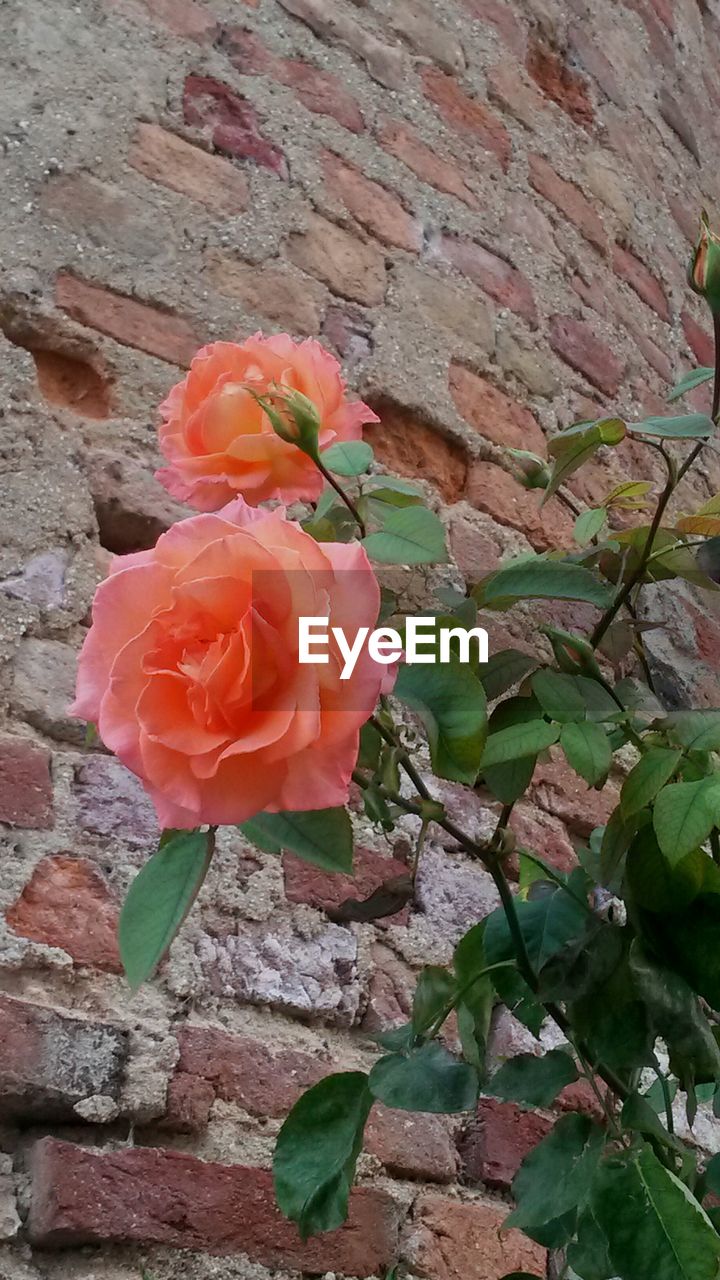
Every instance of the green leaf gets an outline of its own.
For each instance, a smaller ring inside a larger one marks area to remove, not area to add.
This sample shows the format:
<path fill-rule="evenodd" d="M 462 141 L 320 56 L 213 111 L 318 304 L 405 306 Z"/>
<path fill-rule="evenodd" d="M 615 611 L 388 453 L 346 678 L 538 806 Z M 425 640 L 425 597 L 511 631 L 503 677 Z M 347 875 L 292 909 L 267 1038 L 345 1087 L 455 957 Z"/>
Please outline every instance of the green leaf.
<path fill-rule="evenodd" d="M 436 1041 L 431 1041 L 408 1055 L 393 1054 L 380 1059 L 370 1071 L 369 1086 L 373 1096 L 387 1106 L 409 1111 L 450 1114 L 473 1110 L 476 1104 L 478 1091 L 478 1076 L 474 1068 L 454 1058 Z"/>
<path fill-rule="evenodd" d="M 120 953 L 126 976 L 132 989 L 136 990 L 151 977 L 168 950 L 192 906 L 208 871 L 214 847 L 212 832 L 197 831 L 175 831 L 141 869 L 133 881 L 120 915 L 118 930 Z"/>
<path fill-rule="evenodd" d="M 539 659 L 518 650 L 506 649 L 491 655 L 487 663 L 479 667 L 478 674 L 487 696 L 488 700 L 494 700 L 524 679 L 527 674 L 538 666 Z"/>
<path fill-rule="evenodd" d="M 455 979 L 445 968 L 438 966 L 426 966 L 419 974 L 413 1000 L 412 1022 L 415 1033 L 420 1035 L 431 1027 L 452 1000 L 456 993 L 457 985 Z"/>
<path fill-rule="evenodd" d="M 556 742 L 560 735 L 560 726 L 549 724 L 543 720 L 532 720 L 522 724 L 515 724 L 489 735 L 482 756 L 481 769 L 536 755 Z"/>
<path fill-rule="evenodd" d="M 636 991 L 648 1009 L 655 1030 L 665 1041 L 670 1052 L 671 1070 L 681 1081 L 686 1080 L 688 1065 L 697 1081 L 713 1080 L 720 1076 L 720 1051 L 710 1026 L 702 1011 L 699 1001 L 683 978 L 671 969 L 655 962 L 635 940 L 630 949 L 629 965 Z"/>
<path fill-rule="evenodd" d="M 610 1259 L 621 1280 L 717 1280 L 720 1257 L 720 1239 L 706 1215 L 687 1189 L 673 1173 L 663 1167 L 650 1148 L 644 1147 L 611 1157 L 601 1164 L 593 1192 L 592 1211 L 608 1242 Z"/>
<path fill-rule="evenodd" d="M 613 600 L 614 592 L 593 572 L 584 566 L 562 561 L 544 559 L 538 555 L 497 570 L 483 585 L 481 603 L 487 604 L 512 598 L 521 599 L 543 598 L 548 599 L 564 599 L 587 602 L 601 608 L 607 608 Z"/>
<path fill-rule="evenodd" d="M 585 720 L 586 711 L 585 703 L 574 676 L 546 668 L 536 672 L 532 678 L 531 685 L 534 694 L 546 715 L 551 719 L 563 723 Z"/>
<path fill-rule="evenodd" d="M 348 1198 L 358 1156 L 362 1147 L 364 1127 L 373 1102 L 366 1073 L 349 1072 L 327 1076 L 301 1096 L 288 1115 L 277 1138 L 273 1160 L 275 1192 L 278 1205 L 285 1216 L 296 1222 L 303 1238 L 341 1226 L 347 1217 Z"/>
<path fill-rule="evenodd" d="M 483 781 L 485 786 L 496 799 L 500 800 L 502 804 L 512 804 L 524 794 L 530 784 L 536 767 L 537 757 L 533 755 L 523 757 L 506 763 L 488 767 L 483 769 Z"/>
<path fill-rule="evenodd" d="M 604 445 L 614 446 L 624 439 L 626 432 L 625 422 L 618 418 L 606 418 L 594 422 L 578 424 L 556 435 L 548 442 L 547 451 L 554 460 L 550 481 L 545 490 L 543 502 L 553 495 L 564 481 L 588 460 Z"/>
<path fill-rule="evenodd" d="M 436 514 L 424 506 L 412 506 L 392 511 L 381 531 L 369 534 L 361 541 L 370 558 L 380 563 L 407 565 L 446 563 L 448 558 L 445 540 L 445 529 Z"/>
<path fill-rule="evenodd" d="M 417 500 L 423 500 L 423 491 L 417 484 L 394 476 L 376 474 L 368 477 L 365 483 L 365 489 L 369 496 L 376 497 L 378 488 L 387 493 L 392 493 Z"/>
<path fill-rule="evenodd" d="M 289 850 L 305 861 L 329 871 L 351 874 L 353 848 L 352 829 L 347 810 L 339 808 L 298 812 L 261 813 L 239 826 L 239 830 L 254 844 L 263 851 L 276 854 Z"/>
<path fill-rule="evenodd" d="M 701 849 L 696 849 L 672 865 L 662 854 L 653 827 L 645 826 L 634 838 L 627 855 L 626 866 L 626 881 L 635 903 L 646 910 L 663 914 L 681 911 L 695 899 L 703 886 L 704 868 L 707 858 Z"/>
<path fill-rule="evenodd" d="M 487 1044 L 494 1001 L 494 990 L 490 975 L 484 972 L 487 966 L 484 949 L 484 921 L 472 927 L 460 940 L 455 949 L 453 961 L 460 998 L 456 1007 L 459 1033 L 465 1060 L 475 1067 L 480 1073 L 484 1073 Z"/>
<path fill-rule="evenodd" d="M 682 752 L 662 747 L 650 747 L 628 775 L 621 790 L 620 805 L 624 817 L 629 817 L 649 805 L 675 772 L 680 761 Z"/>
<path fill-rule="evenodd" d="M 720 1196 L 720 1154 L 716 1154 L 711 1158 L 706 1167 L 704 1175 L 704 1183 L 706 1193 L 711 1193 L 716 1196 Z"/>
<path fill-rule="evenodd" d="M 714 375 L 714 369 L 710 367 L 705 367 L 701 366 L 685 374 L 676 384 L 667 397 L 668 402 L 672 402 L 680 398 L 693 389 L 712 379 Z"/>
<path fill-rule="evenodd" d="M 590 786 L 594 787 L 603 784 L 610 770 L 612 755 L 610 744 L 606 732 L 598 725 L 591 722 L 566 724 L 562 728 L 560 743 L 569 764 Z"/>
<path fill-rule="evenodd" d="M 590 508 L 580 514 L 576 519 L 574 527 L 574 539 L 581 546 L 588 545 L 605 527 L 607 520 L 607 510 L 603 507 L 600 508 Z"/>
<path fill-rule="evenodd" d="M 485 694 L 481 684 L 470 668 L 453 659 L 448 663 L 431 665 L 404 665 L 400 667 L 393 694 L 420 715 L 427 732 L 433 768 L 437 776 L 471 785 L 476 780 L 487 735 L 487 715 Z"/>
<path fill-rule="evenodd" d="M 515 1226 L 523 1229 L 540 1227 L 583 1205 L 589 1195 L 604 1143 L 604 1133 L 586 1117 L 578 1114 L 567 1114 L 559 1120 L 546 1138 L 526 1156 L 512 1183 L 512 1191 L 517 1207 L 506 1220 L 505 1227 Z"/>
<path fill-rule="evenodd" d="M 321 459 L 326 468 L 335 474 L 345 477 L 356 476 L 367 472 L 373 460 L 373 451 L 370 445 L 363 441 L 347 441 L 334 443 L 327 449 L 321 452 Z"/>
<path fill-rule="evenodd" d="M 650 435 L 654 437 L 677 439 L 698 438 L 708 437 L 714 433 L 715 428 L 711 418 L 704 414 L 695 413 L 674 417 L 649 417 L 637 423 L 628 424 L 628 430 L 633 434 Z"/>
<path fill-rule="evenodd" d="M 665 724 L 672 739 L 688 750 L 699 750 L 720 751 L 720 710 L 711 709 L 699 711 L 683 711 L 674 713 L 667 717 Z"/>
<path fill-rule="evenodd" d="M 545 891 L 526 901 L 515 897 L 515 911 L 531 963 L 537 973 L 548 960 L 574 940 L 583 935 L 590 909 L 564 889 L 541 886 Z M 484 946 L 488 965 L 515 958 L 515 949 L 504 909 L 500 906 L 488 916 L 485 922 Z"/>
<path fill-rule="evenodd" d="M 660 848 L 672 866 L 686 855 L 703 844 L 718 819 L 720 806 L 720 782 L 712 777 L 697 781 L 668 784 L 657 795 L 654 806 L 653 821 Z"/>
<path fill-rule="evenodd" d="M 576 1232 L 576 1240 L 568 1245 L 566 1256 L 567 1261 L 574 1274 L 584 1280 L 615 1280 L 615 1273 L 609 1262 L 607 1240 L 590 1211 L 586 1208 L 579 1216 Z"/>
<path fill-rule="evenodd" d="M 515 1102 L 534 1107 L 547 1107 L 553 1102 L 562 1089 L 578 1080 L 578 1073 L 572 1058 L 562 1050 L 552 1050 L 540 1057 L 527 1053 L 517 1055 L 509 1060 L 493 1075 L 483 1091 L 501 1100 Z"/>

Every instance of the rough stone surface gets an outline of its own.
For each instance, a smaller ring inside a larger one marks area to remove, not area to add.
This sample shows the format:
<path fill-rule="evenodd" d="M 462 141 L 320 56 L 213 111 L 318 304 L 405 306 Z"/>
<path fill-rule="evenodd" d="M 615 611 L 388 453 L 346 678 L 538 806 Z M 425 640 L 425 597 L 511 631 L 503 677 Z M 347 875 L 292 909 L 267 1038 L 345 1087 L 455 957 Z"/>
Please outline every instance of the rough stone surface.
<path fill-rule="evenodd" d="M 71 955 L 76 964 L 117 972 L 121 971 L 117 939 L 118 907 L 101 872 L 85 859 L 60 854 L 49 856 L 39 863 L 18 899 L 5 912 L 8 925 L 16 933 L 30 939 L 63 949 Z"/>
<path fill-rule="evenodd" d="M 479 1201 L 463 1202 L 448 1199 L 439 1195 L 427 1194 L 420 1199 L 415 1210 L 415 1230 L 413 1238 L 413 1272 L 430 1280 L 465 1280 L 470 1275 L 479 1280 L 501 1280 L 511 1272 L 521 1271 L 540 1276 L 546 1269 L 546 1251 L 516 1230 L 500 1231 L 507 1209 Z"/>

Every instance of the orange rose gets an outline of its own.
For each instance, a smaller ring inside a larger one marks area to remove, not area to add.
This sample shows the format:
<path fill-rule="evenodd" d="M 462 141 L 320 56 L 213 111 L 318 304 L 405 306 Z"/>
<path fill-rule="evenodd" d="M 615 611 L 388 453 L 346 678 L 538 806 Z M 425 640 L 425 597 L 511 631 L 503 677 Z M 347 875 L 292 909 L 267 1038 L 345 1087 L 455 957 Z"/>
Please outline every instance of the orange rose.
<path fill-rule="evenodd" d="M 173 388 L 159 410 L 164 418 L 159 430 L 160 447 L 169 465 L 156 473 L 159 479 L 174 496 L 205 512 L 219 509 L 240 493 L 252 507 L 273 497 L 285 502 L 318 499 L 323 487 L 323 479 L 308 455 L 276 435 L 268 418 L 248 388 L 262 397 L 275 387 L 299 390 L 317 406 L 321 424 L 319 446 L 321 450 L 335 442 L 360 439 L 362 423 L 380 421 L 362 401 L 348 401 L 339 363 L 312 338 L 296 344 L 286 333 L 266 338 L 258 333 L 241 345 L 222 341 L 205 347 L 196 356 L 185 379 Z"/>
<path fill-rule="evenodd" d="M 387 688 L 388 669 L 372 661 L 365 648 L 349 680 L 339 680 L 343 662 L 331 643 L 328 665 L 300 664 L 298 617 L 326 617 L 352 639 L 360 626 L 375 627 L 379 605 L 379 586 L 360 544 L 318 544 L 280 511 L 254 512 L 238 498 L 219 514 L 203 514 L 180 522 L 160 538 L 154 550 L 115 558 L 94 599 L 93 622 L 81 652 L 74 715 L 97 724 L 102 741 L 139 777 L 152 798 L 163 826 L 181 828 L 241 822 L 261 811 L 318 809 L 345 803 L 358 749 L 359 729 L 373 711 L 381 688 Z"/>

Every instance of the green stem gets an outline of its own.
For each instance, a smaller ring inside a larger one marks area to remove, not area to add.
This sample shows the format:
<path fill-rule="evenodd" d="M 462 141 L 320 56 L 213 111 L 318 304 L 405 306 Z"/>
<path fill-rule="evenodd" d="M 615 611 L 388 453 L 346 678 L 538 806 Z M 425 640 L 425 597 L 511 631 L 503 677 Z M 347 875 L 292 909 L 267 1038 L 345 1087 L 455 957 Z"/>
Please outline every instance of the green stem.
<path fill-rule="evenodd" d="M 326 480 L 339 496 L 354 518 L 360 530 L 361 537 L 366 537 L 366 528 L 365 523 L 357 507 L 353 501 L 329 470 L 325 466 L 322 462 L 319 456 L 312 459 L 321 473 Z"/>
<path fill-rule="evenodd" d="M 674 1120 L 672 1110 L 672 1104 L 667 1077 L 661 1068 L 657 1057 L 653 1053 L 652 1058 L 653 1068 L 661 1085 L 663 1096 L 666 1119 L 666 1126 L 670 1136 L 674 1136 Z"/>

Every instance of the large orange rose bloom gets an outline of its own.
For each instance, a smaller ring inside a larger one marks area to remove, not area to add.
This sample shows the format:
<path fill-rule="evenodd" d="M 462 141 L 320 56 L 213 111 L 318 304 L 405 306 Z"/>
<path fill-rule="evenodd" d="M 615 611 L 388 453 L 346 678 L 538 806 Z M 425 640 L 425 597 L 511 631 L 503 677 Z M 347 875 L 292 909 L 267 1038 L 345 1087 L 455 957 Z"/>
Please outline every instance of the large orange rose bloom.
<path fill-rule="evenodd" d="M 143 781 L 164 827 L 189 828 L 204 824 L 235 824 L 261 811 L 318 809 L 345 803 L 358 749 L 359 729 L 373 711 L 381 688 L 387 688 L 389 669 L 370 660 L 366 645 L 350 679 L 340 681 L 341 660 L 331 646 L 328 665 L 298 663 L 298 616 L 328 617 L 352 642 L 360 626 L 376 626 L 380 588 L 360 544 L 319 544 L 280 512 L 253 511 L 239 498 L 221 512 L 190 517 L 163 534 L 153 550 L 115 558 L 94 599 L 92 626 L 81 651 L 74 715 L 97 724 L 101 740 Z"/>
<path fill-rule="evenodd" d="M 203 511 L 218 510 L 239 494 L 253 507 L 270 498 L 286 502 L 318 499 L 324 481 L 310 458 L 299 449 L 276 435 L 268 418 L 245 384 L 263 396 L 274 386 L 300 391 L 314 403 L 321 419 L 320 450 L 335 442 L 360 439 L 362 424 L 380 420 L 362 401 L 349 401 L 338 361 L 313 339 L 295 343 L 287 334 L 265 337 L 258 333 L 241 345 L 227 342 L 213 343 L 198 352 L 185 379 L 174 387 L 160 408 L 163 420 L 159 430 L 159 444 L 169 465 L 157 472 L 158 478 L 175 497 Z"/>

